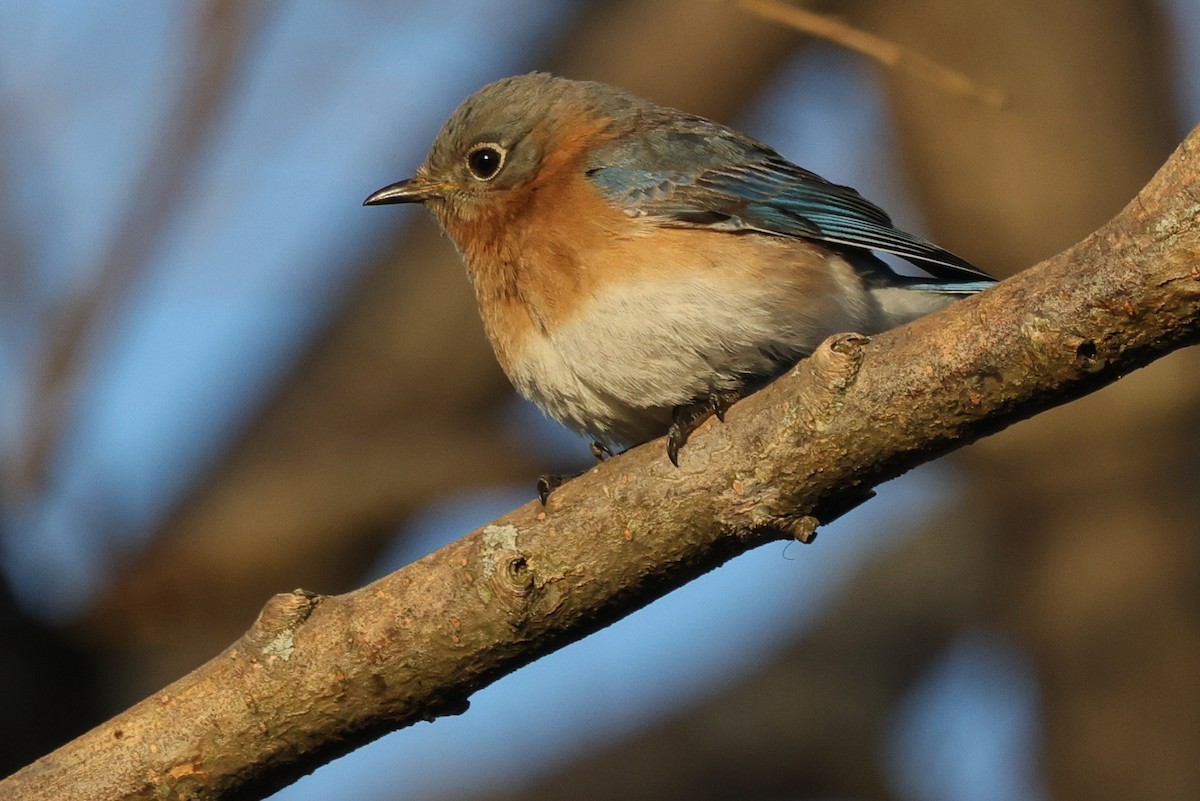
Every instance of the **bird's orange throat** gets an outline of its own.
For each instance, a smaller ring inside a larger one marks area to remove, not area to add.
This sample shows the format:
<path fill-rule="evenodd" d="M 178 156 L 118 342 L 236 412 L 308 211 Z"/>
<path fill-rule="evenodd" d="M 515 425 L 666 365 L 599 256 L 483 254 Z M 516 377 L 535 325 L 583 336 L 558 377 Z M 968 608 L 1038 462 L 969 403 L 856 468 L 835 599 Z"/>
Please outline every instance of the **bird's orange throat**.
<path fill-rule="evenodd" d="M 585 176 L 582 163 L 588 149 L 605 138 L 605 127 L 598 122 L 560 133 L 535 177 L 521 186 L 490 191 L 468 210 L 448 210 L 440 214 L 442 225 L 458 247 L 475 290 L 483 322 L 502 366 L 506 368 L 535 335 L 544 335 L 568 321 L 605 275 L 607 262 L 603 255 L 630 220 L 603 198 Z"/>

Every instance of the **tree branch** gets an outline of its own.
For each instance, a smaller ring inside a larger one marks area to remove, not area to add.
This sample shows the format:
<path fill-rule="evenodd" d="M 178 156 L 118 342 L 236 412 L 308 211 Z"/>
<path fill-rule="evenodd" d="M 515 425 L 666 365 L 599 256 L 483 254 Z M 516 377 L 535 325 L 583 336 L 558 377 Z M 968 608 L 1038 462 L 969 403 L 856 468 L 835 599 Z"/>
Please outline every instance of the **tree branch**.
<path fill-rule="evenodd" d="M 1198 338 L 1200 317 L 1200 132 L 1197 128 L 1145 189 L 1115 220 L 1068 251 L 951 308 L 873 339 L 850 334 L 833 338 L 781 380 L 732 408 L 724 425 L 711 421 L 692 437 L 676 470 L 658 441 L 608 461 L 556 492 L 544 510 L 534 501 L 378 582 L 346 595 L 322 597 L 300 591 L 273 597 L 248 633 L 218 657 L 155 695 L 0 783 L 0 796 L 10 799 L 248 798 L 271 789 L 373 737 L 407 724 L 465 710 L 470 692 L 602 626 L 752 547 L 780 537 L 810 535 L 813 527 L 861 501 L 871 487 L 912 467 L 1046 408 L 1075 398 Z"/>
<path fill-rule="evenodd" d="M 871 58 L 890 68 L 898 69 L 954 95 L 969 98 L 994 108 L 1001 108 L 1009 101 L 1003 91 L 982 85 L 961 73 L 943 66 L 917 51 L 905 48 L 892 41 L 852 26 L 830 15 L 818 13 L 777 0 L 738 0 L 738 5 L 752 14 L 784 24 L 799 31 L 809 33 Z"/>

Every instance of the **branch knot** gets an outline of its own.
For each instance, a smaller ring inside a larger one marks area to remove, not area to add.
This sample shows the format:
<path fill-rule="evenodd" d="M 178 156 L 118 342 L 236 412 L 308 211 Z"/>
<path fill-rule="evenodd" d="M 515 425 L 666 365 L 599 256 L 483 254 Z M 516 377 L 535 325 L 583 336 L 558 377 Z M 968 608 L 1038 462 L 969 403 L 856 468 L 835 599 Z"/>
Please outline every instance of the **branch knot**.
<path fill-rule="evenodd" d="M 255 622 L 243 637 L 245 643 L 266 657 L 274 657 L 288 662 L 294 650 L 294 635 L 324 598 L 320 595 L 303 589 L 296 589 L 289 593 L 280 593 L 269 599 L 260 612 Z"/>
<path fill-rule="evenodd" d="M 824 429 L 828 421 L 841 407 L 843 398 L 855 381 L 864 358 L 865 348 L 871 341 L 870 337 L 855 332 L 833 336 L 827 339 L 807 358 L 800 362 L 798 369 L 807 370 L 811 379 L 801 385 L 799 392 L 798 403 L 803 421 L 808 428 L 815 431 Z"/>

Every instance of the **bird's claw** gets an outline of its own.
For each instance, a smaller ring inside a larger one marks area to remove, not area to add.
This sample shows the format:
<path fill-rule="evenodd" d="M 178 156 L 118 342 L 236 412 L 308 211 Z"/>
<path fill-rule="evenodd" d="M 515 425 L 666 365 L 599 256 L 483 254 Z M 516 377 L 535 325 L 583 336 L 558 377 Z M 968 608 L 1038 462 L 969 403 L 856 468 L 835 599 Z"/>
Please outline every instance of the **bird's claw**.
<path fill-rule="evenodd" d="M 684 431 L 678 422 L 673 422 L 668 431 L 667 450 L 668 458 L 675 467 L 679 467 L 678 454 L 681 447 L 686 443 L 689 432 Z"/>
<path fill-rule="evenodd" d="M 542 505 L 546 505 L 548 497 L 556 489 L 582 473 L 573 474 L 544 474 L 539 477 L 536 485 L 538 497 Z M 602 462 L 613 456 L 612 450 L 601 442 L 593 441 L 590 445 L 591 452 L 597 462 Z"/>
<path fill-rule="evenodd" d="M 714 393 L 696 402 L 675 407 L 673 411 L 673 421 L 667 433 L 667 454 L 673 465 L 679 466 L 678 456 L 681 448 L 686 444 L 691 433 L 713 415 L 724 423 L 726 412 L 742 395 L 733 389 Z"/>
<path fill-rule="evenodd" d="M 718 391 L 709 396 L 707 400 L 713 414 L 723 423 L 725 422 L 725 415 L 729 408 L 742 397 L 742 393 L 735 390 Z"/>
<path fill-rule="evenodd" d="M 546 505 L 548 498 L 553 491 L 567 482 L 576 476 L 570 475 L 544 474 L 538 477 L 536 485 L 538 497 L 542 506 Z"/>

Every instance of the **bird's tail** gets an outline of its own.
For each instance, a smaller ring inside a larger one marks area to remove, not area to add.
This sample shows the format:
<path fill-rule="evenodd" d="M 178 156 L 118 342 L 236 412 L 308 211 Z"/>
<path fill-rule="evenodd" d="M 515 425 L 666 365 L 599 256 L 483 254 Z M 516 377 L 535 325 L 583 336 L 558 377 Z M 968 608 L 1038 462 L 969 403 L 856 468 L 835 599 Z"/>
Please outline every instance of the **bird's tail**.
<path fill-rule="evenodd" d="M 888 285 L 868 287 L 881 316 L 879 328 L 884 329 L 897 326 L 944 307 L 964 296 L 982 291 L 994 285 L 994 280 L 979 280 L 950 282 L 933 279 L 914 278 L 901 281 L 893 281 Z"/>
<path fill-rule="evenodd" d="M 902 289 L 951 295 L 965 295 L 974 294 L 985 290 L 995 285 L 996 281 L 991 279 L 954 282 L 941 281 L 934 279 L 921 279 L 917 278 L 898 286 Z"/>

